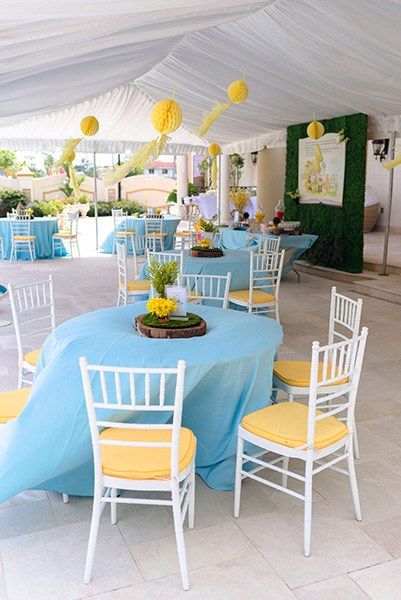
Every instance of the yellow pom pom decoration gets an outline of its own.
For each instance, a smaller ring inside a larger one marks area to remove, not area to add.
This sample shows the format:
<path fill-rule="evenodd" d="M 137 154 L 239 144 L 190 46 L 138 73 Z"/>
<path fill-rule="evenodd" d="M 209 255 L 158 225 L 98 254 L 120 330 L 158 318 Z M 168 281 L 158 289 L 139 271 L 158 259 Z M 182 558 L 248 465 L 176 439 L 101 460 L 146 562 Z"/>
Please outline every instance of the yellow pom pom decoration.
<path fill-rule="evenodd" d="M 182 113 L 181 108 L 177 102 L 172 98 L 167 98 L 156 103 L 152 109 L 150 117 L 153 126 L 160 134 L 168 134 L 177 130 L 182 125 Z"/>
<path fill-rule="evenodd" d="M 142 145 L 132 154 L 128 160 L 116 168 L 108 174 L 105 181 L 106 185 L 112 185 L 117 183 L 127 176 L 129 172 L 135 168 L 144 168 L 149 162 L 157 159 L 160 154 L 162 154 L 168 141 L 168 134 L 177 130 L 182 125 L 182 111 L 180 105 L 172 98 L 167 98 L 156 103 L 151 110 L 150 118 L 154 127 L 160 134 L 158 137 Z"/>
<path fill-rule="evenodd" d="M 231 82 L 227 89 L 227 95 L 229 99 L 232 103 L 239 104 L 243 103 L 247 99 L 249 92 L 247 84 L 244 80 L 238 80 Z"/>
<path fill-rule="evenodd" d="M 236 80 L 230 83 L 227 89 L 227 95 L 230 102 L 220 103 L 216 103 L 212 108 L 210 112 L 204 116 L 202 123 L 197 130 L 197 132 L 200 137 L 204 137 L 211 126 L 218 117 L 233 104 L 241 104 L 247 99 L 249 91 L 246 82 L 242 80 Z"/>
<path fill-rule="evenodd" d="M 221 150 L 220 146 L 216 143 L 211 143 L 208 148 L 208 152 L 209 154 L 212 158 L 216 158 L 221 152 Z"/>
<path fill-rule="evenodd" d="M 317 140 L 321 138 L 324 134 L 325 130 L 323 124 L 315 120 L 314 120 L 308 125 L 307 130 L 307 134 L 310 139 Z"/>
<path fill-rule="evenodd" d="M 82 132 L 85 136 L 92 136 L 96 134 L 98 132 L 99 128 L 99 123 L 95 116 L 91 115 L 90 115 L 83 118 L 80 123 L 80 127 Z"/>

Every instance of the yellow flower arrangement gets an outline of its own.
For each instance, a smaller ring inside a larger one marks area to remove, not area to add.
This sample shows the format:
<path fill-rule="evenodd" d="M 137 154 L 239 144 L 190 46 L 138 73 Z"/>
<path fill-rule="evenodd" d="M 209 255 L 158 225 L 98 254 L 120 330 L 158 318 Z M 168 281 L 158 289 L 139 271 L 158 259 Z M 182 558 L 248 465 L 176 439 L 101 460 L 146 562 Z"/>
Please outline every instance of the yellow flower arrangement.
<path fill-rule="evenodd" d="M 169 317 L 171 313 L 177 309 L 177 303 L 174 301 L 169 299 L 154 297 L 147 302 L 147 310 L 155 316 L 160 319 L 165 319 Z"/>
<path fill-rule="evenodd" d="M 241 189 L 234 189 L 230 191 L 230 201 L 241 214 L 249 201 L 249 194 L 245 190 Z"/>
<path fill-rule="evenodd" d="M 199 245 L 203 248 L 209 248 L 211 245 L 211 240 L 209 239 L 202 239 Z"/>
<path fill-rule="evenodd" d="M 255 214 L 255 219 L 261 224 L 263 221 L 265 217 L 265 215 L 262 210 L 258 210 Z"/>

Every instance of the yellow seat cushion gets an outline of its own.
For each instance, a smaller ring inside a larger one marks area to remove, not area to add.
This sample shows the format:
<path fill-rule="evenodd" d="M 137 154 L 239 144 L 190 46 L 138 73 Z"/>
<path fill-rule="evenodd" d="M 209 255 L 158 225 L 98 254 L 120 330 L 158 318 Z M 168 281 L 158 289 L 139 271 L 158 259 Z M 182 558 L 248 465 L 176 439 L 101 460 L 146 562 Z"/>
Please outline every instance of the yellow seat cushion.
<path fill-rule="evenodd" d="M 75 234 L 73 234 L 68 231 L 62 231 L 62 230 L 58 232 L 52 235 L 54 236 L 51 237 L 58 238 L 56 237 L 63 238 L 75 238 L 78 236 Z"/>
<path fill-rule="evenodd" d="M 116 236 L 120 237 L 129 236 L 133 236 L 137 234 L 135 233 L 137 232 L 128 230 L 126 231 L 120 231 L 116 232 Z"/>
<path fill-rule="evenodd" d="M 138 479 L 142 480 L 157 479 L 170 479 L 171 448 L 149 447 L 136 447 L 112 446 L 100 445 L 103 471 L 105 475 L 127 479 Z M 136 430 L 112 428 L 107 428 L 100 435 L 101 439 L 134 441 L 139 442 L 170 442 L 172 431 L 164 429 L 140 429 Z M 196 445 L 196 438 L 190 429 L 182 427 L 180 435 L 179 464 L 179 470 L 182 471 L 188 467 L 194 457 Z"/>
<path fill-rule="evenodd" d="M 37 363 L 40 355 L 41 349 L 36 349 L 25 354 L 23 358 L 24 361 L 34 366 L 36 366 Z"/>
<path fill-rule="evenodd" d="M 254 289 L 252 296 L 252 302 L 253 304 L 273 302 L 276 300 L 275 295 L 271 294 L 259 289 Z M 248 303 L 249 301 L 249 289 L 247 290 L 241 290 L 231 291 L 229 294 L 229 300 L 233 300 L 233 301 L 237 300 L 242 301 Z"/>
<path fill-rule="evenodd" d="M 194 291 L 189 291 L 188 296 L 188 298 L 187 298 L 189 302 L 201 299 L 202 298 L 202 294 L 193 290 Z"/>
<path fill-rule="evenodd" d="M 18 235 L 16 235 L 12 237 L 13 240 L 20 241 L 28 241 L 36 239 L 36 236 Z"/>
<path fill-rule="evenodd" d="M 0 424 L 5 424 L 9 421 L 19 416 L 27 401 L 31 391 L 31 387 L 27 387 L 10 391 L 0 392 Z"/>
<path fill-rule="evenodd" d="M 309 387 L 310 383 L 311 363 L 308 361 L 289 361 L 279 360 L 274 362 L 274 375 L 289 386 L 298 387 Z M 323 362 L 319 363 L 318 378 L 318 382 L 323 379 Z M 332 385 L 338 385 L 348 383 L 348 378 L 344 378 Z M 330 373 L 331 364 L 328 364 L 328 373 Z"/>
<path fill-rule="evenodd" d="M 146 235 L 149 237 L 163 237 L 167 236 L 167 233 L 165 232 L 150 232 Z"/>
<path fill-rule="evenodd" d="M 174 235 L 174 236 L 179 237 L 189 237 L 189 232 L 187 231 L 177 231 Z"/>
<path fill-rule="evenodd" d="M 150 281 L 145 279 L 146 280 L 142 280 L 138 279 L 139 280 L 132 280 L 128 281 L 127 286 L 128 291 L 149 291 L 151 287 Z"/>
<path fill-rule="evenodd" d="M 249 432 L 267 440 L 292 448 L 296 448 L 305 445 L 307 441 L 307 430 L 308 406 L 297 402 L 283 402 L 259 410 L 244 417 L 241 424 Z M 330 416 L 315 423 L 315 449 L 319 450 L 333 444 L 347 435 L 348 430 L 345 424 L 334 417 Z M 323 411 L 316 411 L 320 415 Z"/>

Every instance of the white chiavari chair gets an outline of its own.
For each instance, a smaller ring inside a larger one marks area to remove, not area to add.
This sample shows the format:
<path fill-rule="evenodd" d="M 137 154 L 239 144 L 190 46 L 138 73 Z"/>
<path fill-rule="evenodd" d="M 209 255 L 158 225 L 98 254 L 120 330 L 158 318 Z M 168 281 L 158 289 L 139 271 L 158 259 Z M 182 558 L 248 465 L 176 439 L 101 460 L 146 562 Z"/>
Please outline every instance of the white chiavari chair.
<path fill-rule="evenodd" d="M 359 335 L 363 302 L 361 298 L 355 300 L 337 292 L 336 286 L 331 287 L 331 296 L 328 333 L 328 344 L 338 341 L 354 338 Z M 311 366 L 310 361 L 288 360 L 278 360 L 274 362 L 273 379 L 273 388 L 277 390 L 282 390 L 287 396 L 288 401 L 293 401 L 295 396 L 308 396 L 310 392 L 309 385 Z M 359 447 L 357 437 L 356 429 L 354 426 L 354 447 L 355 457 L 359 459 Z"/>
<path fill-rule="evenodd" d="M 74 211 L 69 211 L 64 214 L 62 220 L 62 227 L 60 231 L 52 235 L 52 254 L 53 259 L 58 251 L 61 256 L 66 244 L 67 244 L 69 248 L 70 258 L 73 259 L 73 249 L 76 249 L 79 258 L 80 256 L 80 252 L 78 238 L 79 210 L 72 210 Z"/>
<path fill-rule="evenodd" d="M 194 524 L 195 492 L 195 465 L 196 439 L 191 430 L 181 426 L 185 371 L 185 362 L 180 360 L 175 368 L 136 368 L 88 365 L 86 358 L 80 357 L 80 364 L 93 448 L 95 477 L 93 508 L 84 577 L 85 584 L 90 582 L 97 537 L 102 511 L 107 503 L 111 505 L 111 523 L 117 524 L 117 505 L 123 503 L 168 506 L 172 508 L 180 569 L 183 589 L 189 589 L 189 583 L 183 529 L 183 524 L 188 512 L 188 525 L 191 529 Z M 151 422 L 151 416 L 165 415 L 167 423 L 142 424 L 127 422 L 127 415 L 133 416 L 144 413 Z M 139 497 L 117 496 L 117 489 L 141 493 Z M 162 497 L 157 492 L 166 492 L 169 498 Z M 145 498 L 143 492 L 149 492 Z"/>
<path fill-rule="evenodd" d="M 137 254 L 145 252 L 146 246 L 146 236 L 135 236 L 132 241 L 133 254 L 134 260 L 134 278 L 130 279 L 128 275 L 127 256 L 127 245 L 124 239 L 118 239 L 116 243 L 117 255 L 118 283 L 118 293 L 117 306 L 126 305 L 129 298 L 137 298 L 148 297 L 150 292 L 150 282 L 146 279 L 138 279 L 139 274 L 137 258 Z"/>
<path fill-rule="evenodd" d="M 248 477 L 268 486 L 304 501 L 304 555 L 309 557 L 311 548 L 312 500 L 313 477 L 323 470 L 330 468 L 349 477 L 356 519 L 361 522 L 361 511 L 354 464 L 353 439 L 355 405 L 368 331 L 364 327 L 360 336 L 334 343 L 321 347 L 319 342 L 313 342 L 308 406 L 294 401 L 274 404 L 244 417 L 238 429 L 238 446 L 237 450 L 234 516 L 239 517 L 242 480 Z M 281 486 L 258 473 L 264 469 L 282 474 Z M 302 460 L 305 466 L 304 474 L 290 470 L 289 461 L 292 457 Z M 288 477 L 303 482 L 303 494 L 288 488 Z M 248 442 L 261 450 L 253 455 L 248 454 L 244 447 L 244 442 Z M 341 461 L 347 461 L 347 470 L 338 466 Z M 274 453 L 275 457 L 265 457 L 265 453 Z M 342 414 L 346 421 L 340 419 Z"/>
<path fill-rule="evenodd" d="M 26 211 L 22 214 L 12 213 L 8 213 L 7 216 L 9 220 L 11 231 L 11 236 L 12 248 L 10 260 L 17 259 L 19 250 L 24 251 L 28 251 L 32 262 L 36 258 L 35 243 L 36 236 L 31 235 L 31 219 L 29 214 Z"/>
<path fill-rule="evenodd" d="M 279 252 L 264 253 L 260 252 L 254 253 L 250 251 L 250 277 L 248 289 L 232 291 L 229 294 L 229 302 L 238 305 L 247 309 L 249 313 L 269 315 L 272 312 L 279 323 L 279 295 L 282 271 L 285 251 Z"/>
<path fill-rule="evenodd" d="M 135 230 L 129 227 L 128 222 L 128 213 L 123 211 L 122 209 L 112 209 L 111 213 L 113 217 L 114 235 L 113 242 L 113 255 L 116 251 L 116 245 L 117 241 L 129 242 L 130 240 L 133 248 L 133 241 L 136 234 Z"/>
<path fill-rule="evenodd" d="M 263 234 L 261 233 L 259 243 L 259 250 L 263 253 L 280 252 L 280 242 L 281 240 L 279 236 L 274 236 Z"/>
<path fill-rule="evenodd" d="M 188 227 L 185 229 L 177 230 L 174 236 L 174 245 L 175 249 L 180 250 L 189 249 L 196 244 L 196 232 L 193 224 L 191 220 L 188 220 L 187 223 Z"/>
<path fill-rule="evenodd" d="M 157 247 L 162 253 L 164 250 L 164 240 L 167 235 L 167 233 L 163 230 L 164 218 L 162 214 L 152 213 L 146 213 L 145 216 L 145 233 L 147 240 L 147 248 L 154 252 L 157 251 Z"/>
<path fill-rule="evenodd" d="M 229 291 L 232 273 L 228 272 L 225 276 L 216 275 L 194 274 L 183 274 L 180 278 L 180 285 L 188 287 L 188 302 L 195 304 L 212 303 L 213 306 L 219 306 L 224 309 L 228 309 L 229 299 Z"/>

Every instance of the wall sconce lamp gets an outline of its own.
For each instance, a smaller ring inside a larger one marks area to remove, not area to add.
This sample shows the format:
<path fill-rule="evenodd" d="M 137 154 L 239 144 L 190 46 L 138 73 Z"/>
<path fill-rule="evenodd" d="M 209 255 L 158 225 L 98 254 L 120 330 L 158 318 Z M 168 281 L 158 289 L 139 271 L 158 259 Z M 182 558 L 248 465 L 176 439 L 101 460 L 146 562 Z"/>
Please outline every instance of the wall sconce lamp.
<path fill-rule="evenodd" d="M 380 161 L 383 161 L 388 153 L 389 149 L 389 140 L 387 137 L 386 139 L 382 139 L 372 140 L 373 152 L 373 154 L 376 160 L 379 158 Z"/>
<path fill-rule="evenodd" d="M 255 152 L 251 152 L 251 158 L 253 166 L 256 166 L 258 158 L 258 151 L 253 151 Z"/>

